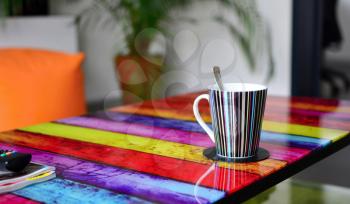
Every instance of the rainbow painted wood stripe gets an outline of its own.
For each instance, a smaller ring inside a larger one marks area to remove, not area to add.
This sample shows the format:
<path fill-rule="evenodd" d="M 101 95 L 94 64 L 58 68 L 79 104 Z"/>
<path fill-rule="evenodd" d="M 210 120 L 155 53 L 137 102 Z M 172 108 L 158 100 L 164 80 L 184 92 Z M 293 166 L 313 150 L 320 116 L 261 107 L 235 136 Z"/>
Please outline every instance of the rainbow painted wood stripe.
<path fill-rule="evenodd" d="M 222 162 L 215 163 L 202 156 L 203 149 L 214 145 L 196 122 L 192 113 L 192 101 L 200 94 L 196 93 L 114 108 L 106 112 L 99 112 L 90 115 L 74 117 L 28 127 L 17 130 L 0 133 L 0 144 L 1 148 L 31 153 L 35 162 L 55 166 L 57 170 L 57 178 L 47 182 L 36 184 L 9 194 L 0 195 L 0 202 L 19 203 L 143 203 L 151 202 L 162 203 L 212 203 L 236 192 L 300 160 L 312 153 L 348 136 L 350 128 L 350 101 L 318 100 L 303 98 L 290 99 L 270 96 L 267 101 L 266 113 L 263 122 L 260 145 L 269 151 L 272 157 L 261 162 L 227 164 Z M 202 103 L 200 109 L 206 121 L 210 122 L 210 113 L 208 104 Z"/>
<path fill-rule="evenodd" d="M 259 145 L 261 128 L 267 93 L 267 89 L 255 91 L 237 92 L 222 91 L 213 89 L 209 91 L 210 100 L 210 107 L 212 119 L 212 126 L 215 138 L 217 155 L 226 158 L 246 158 L 256 155 Z"/>
<path fill-rule="evenodd" d="M 30 199 L 22 197 L 22 196 L 15 195 L 10 193 L 5 193 L 7 194 L 1 194 L 0 197 L 0 203 L 4 203 L 19 204 L 38 204 L 41 202 L 34 201 Z"/>

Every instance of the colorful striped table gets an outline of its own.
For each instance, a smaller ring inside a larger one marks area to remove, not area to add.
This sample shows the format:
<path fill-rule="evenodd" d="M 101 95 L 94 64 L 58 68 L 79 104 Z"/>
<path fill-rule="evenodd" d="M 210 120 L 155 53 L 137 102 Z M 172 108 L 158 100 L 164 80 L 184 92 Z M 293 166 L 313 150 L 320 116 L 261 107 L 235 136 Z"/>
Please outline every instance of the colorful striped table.
<path fill-rule="evenodd" d="M 309 98 L 291 98 L 269 97 L 267 102 L 260 145 L 271 153 L 270 158 L 258 162 L 244 163 L 234 163 L 214 162 L 205 158 L 201 152 L 206 148 L 214 145 L 195 121 L 192 112 L 192 103 L 198 93 L 178 96 L 165 99 L 118 107 L 88 115 L 63 119 L 6 132 L 0 133 L 1 148 L 12 149 L 33 154 L 33 162 L 56 166 L 58 178 L 10 193 L 0 195 L 0 202 L 21 203 L 132 203 L 206 203 L 221 201 L 240 202 L 249 198 L 342 148 L 349 143 L 350 117 L 350 102 L 346 101 L 313 99 Z M 204 102 L 200 107 L 204 119 L 210 123 L 209 105 Z"/>

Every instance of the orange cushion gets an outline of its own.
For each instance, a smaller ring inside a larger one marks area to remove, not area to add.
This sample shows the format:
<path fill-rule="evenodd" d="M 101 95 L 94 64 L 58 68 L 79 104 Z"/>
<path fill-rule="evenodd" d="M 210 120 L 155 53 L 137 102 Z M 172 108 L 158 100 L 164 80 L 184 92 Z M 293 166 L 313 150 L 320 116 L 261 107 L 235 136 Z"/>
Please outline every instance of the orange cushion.
<path fill-rule="evenodd" d="M 0 49 L 0 131 L 16 128 L 66 117 L 85 113 L 86 109 L 84 96 L 82 72 L 80 67 L 84 57 L 82 53 L 76 54 L 68 54 L 52 51 L 33 49 L 21 49 L 9 48 L 7 49 Z"/>

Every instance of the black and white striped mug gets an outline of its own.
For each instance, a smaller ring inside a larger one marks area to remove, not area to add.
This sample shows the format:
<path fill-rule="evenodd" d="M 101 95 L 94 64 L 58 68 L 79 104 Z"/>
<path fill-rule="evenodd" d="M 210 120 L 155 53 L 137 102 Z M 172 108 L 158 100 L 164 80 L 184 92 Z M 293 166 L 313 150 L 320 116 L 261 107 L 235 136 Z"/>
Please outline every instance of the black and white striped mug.
<path fill-rule="evenodd" d="M 213 85 L 209 87 L 209 94 L 203 94 L 197 97 L 194 102 L 193 107 L 194 114 L 197 121 L 209 136 L 216 146 L 216 152 L 217 156 L 227 159 L 242 158 L 248 158 L 256 155 L 259 145 L 261 128 L 264 112 L 267 93 L 267 87 L 258 84 L 240 83 L 228 83 L 224 85 L 224 90 L 220 91 L 217 85 Z M 207 99 L 209 102 L 212 121 L 212 131 L 202 119 L 198 110 L 198 102 L 203 99 Z"/>

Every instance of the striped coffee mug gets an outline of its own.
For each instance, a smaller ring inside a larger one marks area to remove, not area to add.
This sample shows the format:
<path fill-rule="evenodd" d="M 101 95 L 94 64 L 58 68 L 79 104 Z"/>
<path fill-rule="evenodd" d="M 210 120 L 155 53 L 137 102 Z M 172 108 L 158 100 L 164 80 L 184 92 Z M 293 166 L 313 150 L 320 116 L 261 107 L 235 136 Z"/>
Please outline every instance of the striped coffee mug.
<path fill-rule="evenodd" d="M 261 129 L 267 93 L 267 88 L 263 85 L 244 83 L 228 83 L 224 85 L 224 91 L 220 91 L 216 84 L 209 87 L 209 94 L 203 94 L 197 97 L 194 102 L 193 107 L 194 114 L 197 121 L 209 136 L 216 146 L 216 152 L 217 156 L 227 159 L 237 158 L 248 158 L 256 155 L 259 145 Z M 198 104 L 201 99 L 206 99 L 209 101 L 212 120 L 212 131 L 207 125 L 200 116 L 198 109 Z"/>

